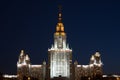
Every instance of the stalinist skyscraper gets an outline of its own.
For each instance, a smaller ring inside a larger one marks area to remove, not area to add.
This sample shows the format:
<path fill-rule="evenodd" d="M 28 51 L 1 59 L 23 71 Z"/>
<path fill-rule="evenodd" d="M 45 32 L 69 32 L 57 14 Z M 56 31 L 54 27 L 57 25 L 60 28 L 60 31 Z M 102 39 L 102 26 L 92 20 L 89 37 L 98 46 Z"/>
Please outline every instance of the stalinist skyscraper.
<path fill-rule="evenodd" d="M 62 76 L 60 77 L 65 77 L 69 79 L 71 74 L 70 75 L 71 71 L 70 69 L 72 62 L 72 50 L 70 49 L 68 44 L 67 43 L 67 37 L 65 32 L 64 31 L 64 26 L 62 22 L 62 15 L 60 11 L 59 13 L 58 22 L 56 26 L 56 32 L 54 34 L 54 43 L 50 49 L 48 49 L 49 60 L 49 64 L 50 70 L 49 69 L 50 77 L 51 78 L 58 77 Z"/>
<path fill-rule="evenodd" d="M 30 60 L 31 60 L 28 55 L 29 54 L 26 54 L 24 50 L 21 50 L 20 55 L 17 62 L 17 70 L 18 80 L 25 80 L 29 79 L 34 80 L 87 80 L 87 79 L 91 80 L 95 80 L 99 79 L 100 80 L 102 77 L 103 72 L 102 71 L 102 67 L 103 65 L 101 60 L 101 56 L 99 52 L 98 51 L 93 55 L 91 56 L 90 61 L 88 65 L 80 65 L 76 60 L 73 65 L 72 62 L 72 51 L 69 47 L 68 43 L 67 42 L 67 36 L 64 30 L 64 26 L 62 20 L 62 15 L 61 10 L 58 14 L 58 22 L 56 26 L 56 32 L 54 34 L 54 42 L 52 46 L 48 50 L 48 58 L 47 65 L 45 61 L 43 61 L 43 64 L 39 64 L 35 65 L 31 64 Z"/>

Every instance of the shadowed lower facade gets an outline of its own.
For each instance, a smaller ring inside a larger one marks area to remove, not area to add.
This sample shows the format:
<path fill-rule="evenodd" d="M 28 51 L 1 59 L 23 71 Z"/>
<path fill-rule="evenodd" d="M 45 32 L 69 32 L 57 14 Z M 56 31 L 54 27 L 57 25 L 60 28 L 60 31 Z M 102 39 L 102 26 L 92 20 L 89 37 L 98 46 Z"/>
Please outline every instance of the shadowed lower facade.
<path fill-rule="evenodd" d="M 67 36 L 64 30 L 64 26 L 62 22 L 62 15 L 63 14 L 59 13 L 58 20 L 58 22 L 56 26 L 56 32 L 54 34 L 54 42 L 50 49 L 48 49 L 48 61 L 47 65 L 45 61 L 43 61 L 43 64 L 39 65 L 33 65 L 30 63 L 30 59 L 28 55 L 22 50 L 21 50 L 19 58 L 17 64 L 17 75 L 19 80 L 30 79 L 47 80 L 80 80 L 86 79 L 87 80 L 91 80 L 95 78 L 101 78 L 103 73 L 102 70 L 102 64 L 100 54 L 101 53 L 97 52 L 93 55 L 91 56 L 90 61 L 88 65 L 80 65 L 76 60 L 73 64 L 72 57 L 72 49 L 69 48 L 69 44 L 67 44 Z"/>

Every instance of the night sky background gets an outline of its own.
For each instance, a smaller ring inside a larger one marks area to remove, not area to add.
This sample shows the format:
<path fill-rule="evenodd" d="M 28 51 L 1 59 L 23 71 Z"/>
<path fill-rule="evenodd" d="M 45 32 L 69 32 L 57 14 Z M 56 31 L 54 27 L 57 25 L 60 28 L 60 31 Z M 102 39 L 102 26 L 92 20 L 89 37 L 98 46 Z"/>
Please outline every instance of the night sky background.
<path fill-rule="evenodd" d="M 62 5 L 62 12 L 63 22 L 65 27 L 65 31 L 67 34 L 67 41 L 70 45 L 73 51 L 73 61 L 78 60 L 79 64 L 88 64 L 91 56 L 93 54 L 97 51 L 100 51 L 101 55 L 101 58 L 104 65 L 103 67 L 105 75 L 106 74 L 116 74 L 120 73 L 120 2 L 116 2 L 113 0 L 7 0 L 1 0 L 0 3 L 0 72 L 4 73 L 15 74 L 17 70 L 17 66 L 16 66 L 20 52 L 21 49 L 24 49 L 26 54 L 27 53 L 30 57 L 32 65 L 33 64 L 42 64 L 42 61 L 46 60 L 47 61 L 48 48 L 50 48 L 53 43 L 53 35 L 55 31 L 56 25 L 58 21 L 58 5 Z"/>

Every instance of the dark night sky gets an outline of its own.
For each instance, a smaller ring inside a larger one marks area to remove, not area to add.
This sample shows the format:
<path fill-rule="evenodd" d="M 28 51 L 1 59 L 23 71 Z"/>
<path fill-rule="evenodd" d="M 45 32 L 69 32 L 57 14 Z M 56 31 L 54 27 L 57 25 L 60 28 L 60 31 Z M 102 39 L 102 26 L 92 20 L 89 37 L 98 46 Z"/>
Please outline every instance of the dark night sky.
<path fill-rule="evenodd" d="M 91 55 L 95 53 L 95 51 L 100 51 L 102 59 L 102 61 L 104 64 L 104 73 L 120 73 L 120 19 L 120 2 L 116 2 L 111 0 L 23 0 L 1 0 L 0 3 L 0 71 L 4 73 L 15 74 L 16 74 L 16 65 L 18 58 L 21 49 L 24 49 L 26 53 L 28 53 L 30 57 L 32 65 L 33 64 L 41 64 L 43 60 L 47 60 L 47 51 L 49 47 L 50 49 L 52 42 L 53 44 L 53 34 L 55 31 L 55 29 L 58 17 L 58 5 L 62 5 L 63 22 L 65 27 L 65 31 L 67 34 L 67 41 L 70 45 L 70 46 L 73 50 L 73 60 L 78 60 L 79 64 L 88 64 L 90 59 Z"/>

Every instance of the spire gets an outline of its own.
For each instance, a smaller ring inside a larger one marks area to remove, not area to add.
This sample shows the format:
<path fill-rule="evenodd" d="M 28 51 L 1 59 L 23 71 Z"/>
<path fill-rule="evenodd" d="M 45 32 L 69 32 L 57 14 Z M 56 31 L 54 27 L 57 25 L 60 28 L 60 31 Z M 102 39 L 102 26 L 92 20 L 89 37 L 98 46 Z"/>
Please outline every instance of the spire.
<path fill-rule="evenodd" d="M 26 60 L 30 60 L 29 56 L 27 54 L 25 57 Z"/>
<path fill-rule="evenodd" d="M 90 59 L 91 61 L 95 60 L 94 55 L 92 55 Z"/>
<path fill-rule="evenodd" d="M 100 57 L 100 53 L 97 51 L 95 54 L 96 57 Z"/>
<path fill-rule="evenodd" d="M 20 55 L 20 56 L 24 56 L 24 50 L 21 50 Z"/>
<path fill-rule="evenodd" d="M 61 23 L 62 21 L 62 6 L 59 6 L 59 11 L 58 18 L 58 22 Z"/>
<path fill-rule="evenodd" d="M 65 36 L 66 35 L 64 31 L 64 26 L 62 22 L 62 15 L 61 11 L 62 9 L 61 8 L 63 7 L 59 6 L 58 21 L 58 22 L 56 26 L 56 30 L 55 35 L 59 36 L 60 35 Z"/>

